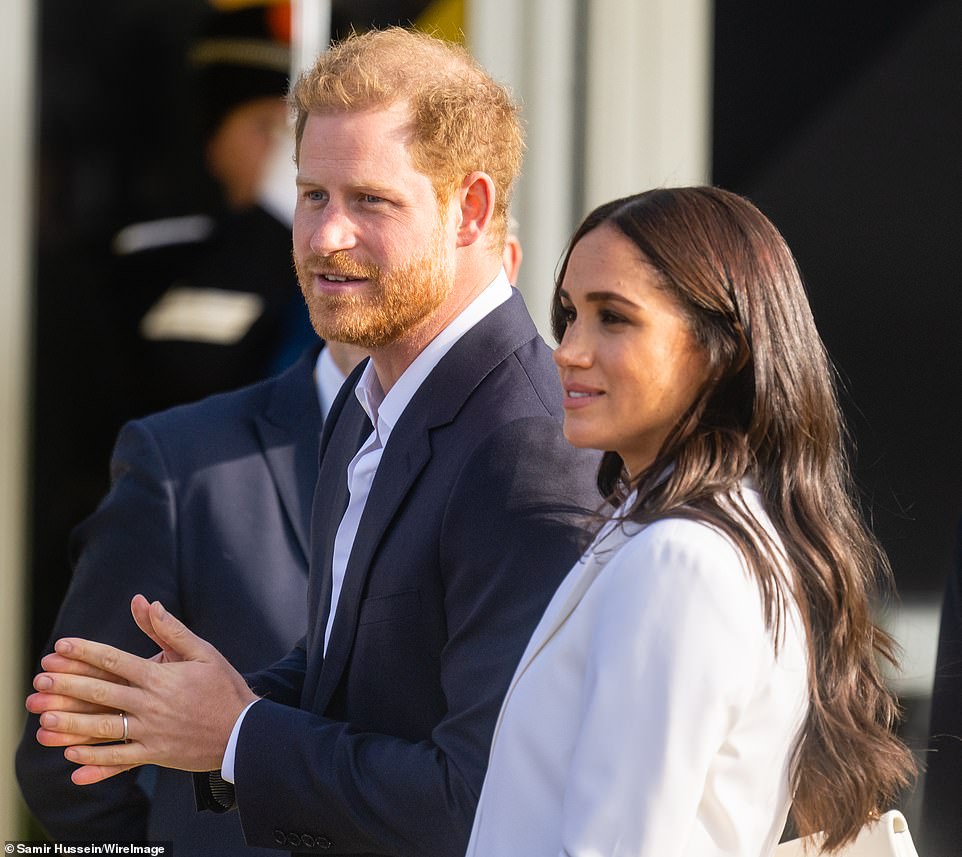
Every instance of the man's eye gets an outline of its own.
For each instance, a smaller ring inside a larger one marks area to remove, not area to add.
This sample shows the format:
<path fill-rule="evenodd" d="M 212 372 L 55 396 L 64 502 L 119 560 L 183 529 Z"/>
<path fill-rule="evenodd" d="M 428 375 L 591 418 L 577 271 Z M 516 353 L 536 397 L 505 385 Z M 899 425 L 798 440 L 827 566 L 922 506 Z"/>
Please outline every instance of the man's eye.
<path fill-rule="evenodd" d="M 362 201 L 366 203 L 376 204 L 384 201 L 383 198 L 377 196 L 372 194 L 364 194 L 362 197 Z"/>

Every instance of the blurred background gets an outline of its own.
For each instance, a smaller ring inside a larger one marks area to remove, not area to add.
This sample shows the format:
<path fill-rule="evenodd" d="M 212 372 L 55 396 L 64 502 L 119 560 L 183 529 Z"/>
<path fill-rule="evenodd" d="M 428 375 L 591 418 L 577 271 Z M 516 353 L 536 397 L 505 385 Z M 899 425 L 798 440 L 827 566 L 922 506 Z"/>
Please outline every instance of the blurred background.
<path fill-rule="evenodd" d="M 962 445 L 958 441 L 960 419 L 962 218 L 962 0 L 856 0 L 783 4 L 752 0 L 302 0 L 285 9 L 291 68 L 295 72 L 333 37 L 375 26 L 409 23 L 465 43 L 496 77 L 509 84 L 524 105 L 530 147 L 513 208 L 525 254 L 519 285 L 547 340 L 548 295 L 566 238 L 594 204 L 655 185 L 710 182 L 749 196 L 780 228 L 800 262 L 821 331 L 839 371 L 865 505 L 894 565 L 900 599 L 879 607 L 906 652 L 902 673 L 891 677 L 906 707 L 905 733 L 916 750 L 924 748 L 941 590 L 954 558 L 956 527 L 962 513 Z M 118 238 L 129 225 L 171 220 L 212 207 L 196 144 L 198 83 L 190 74 L 189 51 L 209 9 L 207 0 L 6 0 L 0 48 L 0 266 L 0 635 L 4 700 L 0 709 L 0 738 L 8 764 L 0 765 L 0 832 L 9 840 L 29 829 L 13 777 L 12 750 L 22 728 L 22 700 L 70 577 L 67 535 L 106 492 L 109 450 L 120 422 L 162 404 L 203 394 L 201 389 L 161 393 L 144 373 L 127 382 L 124 319 L 139 277 L 118 264 Z M 282 342 L 258 343 L 259 362 L 238 376 L 220 375 L 207 383 L 233 387 L 284 365 Z M 273 205 L 285 208 L 291 152 L 282 151 L 265 183 L 275 182 Z M 263 296 L 236 342 L 259 335 L 273 299 Z M 917 796 L 909 794 L 904 809 L 913 824 Z"/>

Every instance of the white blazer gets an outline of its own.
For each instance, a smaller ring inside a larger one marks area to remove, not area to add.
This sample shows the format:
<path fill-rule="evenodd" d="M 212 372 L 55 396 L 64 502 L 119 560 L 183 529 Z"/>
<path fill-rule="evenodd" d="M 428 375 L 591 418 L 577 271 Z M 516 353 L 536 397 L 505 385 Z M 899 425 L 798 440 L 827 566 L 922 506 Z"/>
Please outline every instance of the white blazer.
<path fill-rule="evenodd" d="M 606 528 L 561 585 L 531 639 L 508 689 L 496 727 L 486 776 L 467 853 L 471 857 L 721 857 L 769 857 L 777 844 L 790 804 L 790 763 L 808 708 L 807 656 L 803 633 L 794 604 L 788 609 L 777 659 L 771 633 L 766 629 L 759 591 L 732 542 L 708 525 L 681 519 L 665 519 L 643 528 L 630 524 Z M 771 531 L 756 492 L 742 492 L 757 518 Z"/>

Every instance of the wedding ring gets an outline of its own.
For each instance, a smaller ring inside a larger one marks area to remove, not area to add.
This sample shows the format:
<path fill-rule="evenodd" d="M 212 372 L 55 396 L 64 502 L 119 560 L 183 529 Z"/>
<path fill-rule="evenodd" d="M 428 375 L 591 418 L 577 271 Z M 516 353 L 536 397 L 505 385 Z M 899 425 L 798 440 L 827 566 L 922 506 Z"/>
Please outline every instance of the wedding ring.
<path fill-rule="evenodd" d="M 126 744 L 129 742 L 128 734 L 128 718 L 125 712 L 121 711 L 119 714 L 122 720 L 123 726 L 122 742 Z"/>

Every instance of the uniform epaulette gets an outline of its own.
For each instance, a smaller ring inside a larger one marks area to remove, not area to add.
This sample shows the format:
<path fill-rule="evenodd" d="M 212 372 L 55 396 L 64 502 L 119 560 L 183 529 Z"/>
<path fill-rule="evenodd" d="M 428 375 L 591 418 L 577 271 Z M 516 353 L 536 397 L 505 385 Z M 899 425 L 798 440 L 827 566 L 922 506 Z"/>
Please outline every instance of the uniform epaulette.
<path fill-rule="evenodd" d="M 131 224 L 118 231 L 112 240 L 112 249 L 115 255 L 123 256 L 174 245 L 200 243 L 208 239 L 215 229 L 215 220 L 208 215 L 196 214 L 154 220 Z"/>

